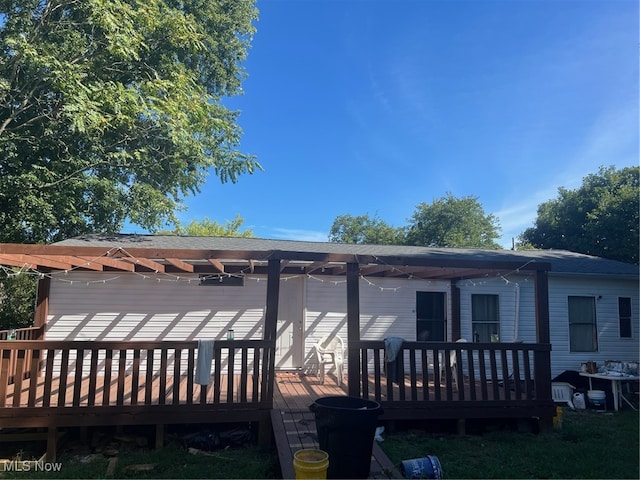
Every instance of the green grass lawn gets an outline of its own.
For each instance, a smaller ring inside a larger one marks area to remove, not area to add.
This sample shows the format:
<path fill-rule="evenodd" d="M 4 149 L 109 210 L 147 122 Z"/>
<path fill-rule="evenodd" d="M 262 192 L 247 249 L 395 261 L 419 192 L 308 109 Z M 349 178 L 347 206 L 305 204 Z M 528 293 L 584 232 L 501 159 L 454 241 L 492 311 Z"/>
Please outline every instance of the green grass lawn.
<path fill-rule="evenodd" d="M 21 479 L 34 478 L 85 478 L 89 479 L 102 478 L 125 478 L 138 479 L 175 478 L 194 479 L 198 478 L 215 479 L 254 478 L 279 478 L 280 472 L 277 462 L 277 457 L 273 452 L 255 447 L 237 448 L 213 452 L 209 456 L 189 454 L 185 449 L 177 445 L 171 444 L 160 450 L 142 450 L 119 453 L 112 475 L 108 475 L 109 459 L 100 455 L 86 463 L 81 463 L 76 457 L 62 454 L 57 460 L 62 465 L 59 472 L 36 471 L 35 467 L 31 467 L 30 471 L 22 471 L 2 472 L 0 466 L 0 477 L 5 478 Z"/>
<path fill-rule="evenodd" d="M 143 479 L 176 478 L 193 479 L 197 478 L 216 479 L 281 478 L 277 455 L 274 450 L 261 448 L 254 444 L 210 451 L 196 450 L 189 451 L 182 443 L 183 433 L 168 434 L 164 449 L 155 449 L 148 446 L 153 438 L 152 431 L 133 429 L 118 433 L 113 429 L 93 429 L 94 437 L 98 439 L 99 447 L 92 446 L 92 440 L 83 443 L 73 430 L 61 443 L 57 460 L 49 470 L 44 470 L 45 464 L 22 467 L 18 472 L 15 465 L 0 467 L 0 478 L 22 479 L 41 478 L 84 478 L 88 479 L 103 478 Z M 18 455 L 23 460 L 38 459 L 47 448 L 43 441 L 21 444 Z M 140 447 L 134 440 L 148 440 Z M 10 458 L 5 454 L 2 458 Z"/>
<path fill-rule="evenodd" d="M 638 412 L 627 410 L 615 413 L 606 413 L 587 410 L 574 411 L 564 408 L 562 427 L 551 432 L 536 434 L 501 430 L 477 435 L 431 434 L 413 430 L 388 435 L 381 446 L 394 464 L 399 465 L 401 461 L 433 455 L 438 456 L 445 478 L 530 478 L 543 479 L 552 478 L 607 479 L 640 478 L 639 440 L 640 432 Z"/>
<path fill-rule="evenodd" d="M 619 412 L 571 411 L 565 407 L 561 429 L 539 434 L 495 428 L 483 434 L 430 433 L 415 429 L 387 434 L 381 446 L 394 464 L 399 465 L 401 461 L 431 455 L 438 456 L 445 478 L 582 478 L 639 478 L 640 425 L 638 412 L 627 410 Z M 108 472 L 110 459 L 71 439 L 61 451 L 58 460 L 61 466 L 60 472 L 26 471 L 0 471 L 0 477 L 17 479 L 38 478 L 120 478 L 128 479 L 159 478 L 280 478 L 280 470 L 275 449 L 262 449 L 256 446 L 232 448 L 194 455 L 182 446 L 179 437 L 169 437 L 166 446 L 159 450 L 127 444 L 116 445 L 119 451 L 112 472 Z M 39 451 L 44 452 L 42 444 Z"/>

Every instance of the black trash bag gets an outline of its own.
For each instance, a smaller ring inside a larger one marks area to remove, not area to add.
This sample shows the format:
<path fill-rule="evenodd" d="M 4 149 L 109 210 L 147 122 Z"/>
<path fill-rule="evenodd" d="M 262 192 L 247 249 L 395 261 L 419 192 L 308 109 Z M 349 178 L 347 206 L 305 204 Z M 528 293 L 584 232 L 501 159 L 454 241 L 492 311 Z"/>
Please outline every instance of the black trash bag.
<path fill-rule="evenodd" d="M 182 442 L 185 448 L 194 448 L 199 450 L 208 451 L 224 448 L 221 442 L 219 434 L 217 432 L 205 431 L 195 432 L 183 437 Z"/>
<path fill-rule="evenodd" d="M 254 442 L 254 435 L 248 427 L 242 426 L 236 426 L 225 430 L 207 429 L 192 433 L 183 437 L 182 442 L 185 448 L 194 448 L 205 451 L 210 451 L 232 447 L 246 446 Z"/>
<path fill-rule="evenodd" d="M 220 441 L 226 446 L 231 446 L 235 447 L 240 446 L 245 446 L 253 443 L 254 439 L 253 434 L 249 428 L 245 427 L 235 427 L 225 431 L 219 432 Z"/>

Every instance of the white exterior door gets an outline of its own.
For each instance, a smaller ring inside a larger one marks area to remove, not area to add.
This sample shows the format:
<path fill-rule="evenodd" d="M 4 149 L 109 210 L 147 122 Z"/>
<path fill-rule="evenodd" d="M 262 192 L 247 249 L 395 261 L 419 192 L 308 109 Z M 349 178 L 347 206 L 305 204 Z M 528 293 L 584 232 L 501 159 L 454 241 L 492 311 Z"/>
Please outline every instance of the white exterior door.
<path fill-rule="evenodd" d="M 302 367 L 303 359 L 303 318 L 304 278 L 299 276 L 294 278 L 280 279 L 280 285 L 277 329 L 275 361 L 276 369 L 296 369 Z"/>

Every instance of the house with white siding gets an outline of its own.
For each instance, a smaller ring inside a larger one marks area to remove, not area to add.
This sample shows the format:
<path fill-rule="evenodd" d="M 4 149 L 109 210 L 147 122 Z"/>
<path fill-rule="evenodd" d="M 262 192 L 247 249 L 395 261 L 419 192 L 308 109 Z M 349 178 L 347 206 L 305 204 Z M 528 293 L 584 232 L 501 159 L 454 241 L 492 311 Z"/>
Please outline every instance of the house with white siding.
<path fill-rule="evenodd" d="M 49 245 L 0 244 L 0 264 L 39 276 L 33 327 L 16 332 L 0 331 L 0 428 L 48 428 L 48 454 L 54 454 L 58 428 L 110 424 L 155 424 L 159 443 L 165 423 L 257 422 L 260 444 L 269 444 L 274 413 L 278 370 L 299 371 L 310 389 L 321 382 L 305 378 L 318 372 L 315 344 L 324 336 L 340 336 L 345 344 L 346 381 L 338 389 L 346 395 L 380 402 L 383 421 L 453 419 L 460 427 L 468 419 L 508 419 L 532 421 L 549 430 L 556 410 L 552 396 L 552 378 L 567 370 L 578 370 L 583 361 L 639 361 L 638 266 L 562 251 L 517 251 L 437 248 L 383 245 L 360 245 L 239 238 L 132 235 L 88 235 Z M 392 339 L 398 353 L 392 363 L 390 355 Z"/>
<path fill-rule="evenodd" d="M 639 281 L 638 266 L 565 251 L 498 251 L 377 245 L 356 245 L 236 238 L 120 235 L 79 237 L 54 244 L 59 247 L 102 247 L 104 252 L 117 251 L 117 255 L 104 256 L 132 268 L 124 270 L 113 267 L 92 270 L 77 264 L 65 270 L 50 268 L 46 275 L 49 287 L 45 340 L 171 340 L 226 339 L 231 329 L 235 339 L 260 339 L 264 337 L 267 288 L 267 251 L 303 252 L 296 258 L 288 259 L 280 270 L 275 368 L 315 373 L 317 367 L 314 346 L 323 335 L 340 335 L 348 345 L 348 306 L 345 264 L 331 260 L 343 255 L 367 260 L 358 266 L 360 340 L 375 340 L 398 336 L 409 341 L 423 341 L 514 342 L 535 343 L 539 340 L 536 322 L 536 281 L 532 265 L 548 265 L 548 309 L 552 377 L 566 370 L 579 370 L 583 361 L 640 361 Z M 206 259 L 194 268 L 185 268 L 189 250 L 250 251 L 255 258 Z M 162 272 L 147 260 L 127 253 L 134 249 L 180 249 L 182 259 L 158 259 Z M 425 257 L 424 265 L 391 265 L 391 257 Z M 109 262 L 84 255 L 85 267 L 92 262 Z M 466 269 L 463 262 L 484 262 L 481 269 L 473 263 Z M 324 254 L 334 255 L 327 261 L 321 260 Z"/>

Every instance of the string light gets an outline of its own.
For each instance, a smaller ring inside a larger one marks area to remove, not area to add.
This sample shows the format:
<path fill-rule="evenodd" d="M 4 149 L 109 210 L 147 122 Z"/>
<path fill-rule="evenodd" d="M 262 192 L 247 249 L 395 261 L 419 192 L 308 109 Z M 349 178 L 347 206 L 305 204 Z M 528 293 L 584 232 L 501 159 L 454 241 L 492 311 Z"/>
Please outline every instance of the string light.
<path fill-rule="evenodd" d="M 243 278 L 260 282 L 264 278 L 248 275 L 253 269 L 251 265 L 234 274 L 226 273 L 212 274 L 196 278 L 170 274 L 155 269 L 153 278 L 147 274 L 138 272 L 131 272 L 145 280 L 154 278 L 158 283 L 165 282 L 185 282 L 190 284 L 194 281 L 200 283 L 204 279 L 217 279 L 222 283 L 224 278 Z M 41 280 L 45 278 L 66 282 L 70 285 L 80 282 L 63 278 L 60 276 L 68 276 L 70 272 L 75 271 L 83 267 L 77 266 L 61 271 L 44 273 L 31 269 L 30 264 L 26 263 L 19 267 L 8 267 L 0 265 L 2 271 L 6 277 L 15 277 L 21 275 L 35 275 Z M 499 273 L 491 279 L 487 273 L 484 279 L 479 281 L 470 279 L 460 280 L 458 286 L 474 287 L 496 281 L 500 281 L 507 285 L 511 284 L 518 288 L 520 283 L 512 281 L 508 277 L 513 274 L 522 275 L 521 269 L 536 260 L 530 260 L 507 274 Z M 132 255 L 124 249 L 119 247 L 110 248 L 104 255 L 100 255 L 83 264 L 89 266 L 93 263 L 101 263 L 97 260 L 104 258 L 110 258 L 119 259 L 115 255 L 122 254 L 129 258 L 134 259 Z M 292 275 L 280 277 L 280 281 L 286 281 L 303 276 L 312 280 L 336 286 L 347 283 L 347 280 L 329 280 L 309 274 L 305 275 Z M 378 257 L 374 257 L 379 265 L 387 266 L 394 273 L 398 273 L 413 281 L 419 280 L 426 281 L 429 286 L 432 282 L 428 279 L 416 278 L 413 273 L 393 265 L 389 265 L 382 261 Z M 371 287 L 377 288 L 381 291 L 389 291 L 396 292 L 404 287 L 400 286 L 396 287 L 384 287 L 373 282 L 363 275 L 359 277 Z M 120 275 L 105 279 L 84 281 L 87 286 L 97 283 L 105 284 L 120 279 Z M 271 253 L 264 258 L 257 261 L 264 261 L 270 259 Z M 141 265 L 140 260 L 135 259 L 135 265 Z M 300 266 L 302 272 L 306 267 Z M 526 276 L 523 281 L 529 282 Z M 326 268 L 322 267 L 323 273 Z"/>

